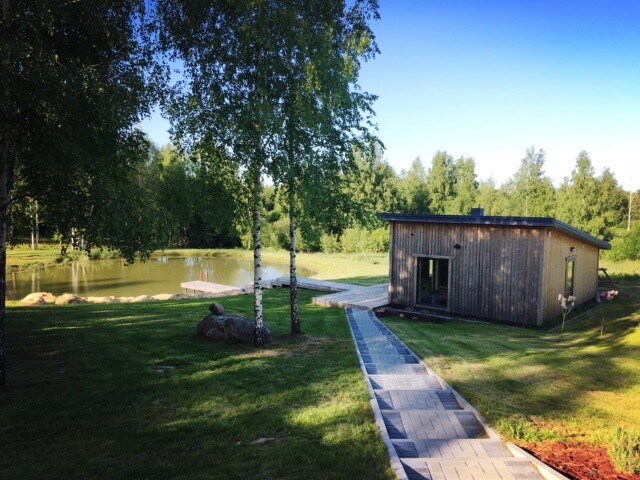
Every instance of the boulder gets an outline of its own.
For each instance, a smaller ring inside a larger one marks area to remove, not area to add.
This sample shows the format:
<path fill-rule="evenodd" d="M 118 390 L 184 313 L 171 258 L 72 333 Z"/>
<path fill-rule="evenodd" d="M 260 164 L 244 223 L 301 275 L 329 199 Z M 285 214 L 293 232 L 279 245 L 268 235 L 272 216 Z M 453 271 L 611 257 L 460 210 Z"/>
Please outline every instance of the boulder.
<path fill-rule="evenodd" d="M 142 303 L 149 302 L 157 300 L 156 299 L 149 295 L 141 295 L 134 297 L 132 300 L 133 303 Z"/>
<path fill-rule="evenodd" d="M 223 305 L 219 303 L 215 302 L 211 304 L 210 303 L 209 310 L 213 315 L 224 315 L 225 311 Z"/>
<path fill-rule="evenodd" d="M 56 305 L 79 304 L 83 304 L 88 303 L 83 299 L 74 294 L 66 293 L 59 296 L 54 300 Z"/>
<path fill-rule="evenodd" d="M 85 299 L 87 303 L 109 304 L 110 303 L 119 303 L 119 301 L 116 297 L 112 296 L 104 296 L 100 297 L 86 297 Z"/>
<path fill-rule="evenodd" d="M 49 305 L 55 303 L 56 298 L 53 294 L 46 292 L 34 292 L 25 297 L 20 301 L 25 305 L 33 306 L 42 305 Z"/>
<path fill-rule="evenodd" d="M 228 343 L 237 342 L 253 344 L 254 336 L 254 322 L 243 317 L 225 314 L 223 315 L 211 315 L 203 319 L 197 326 L 197 334 L 202 337 L 213 340 L 224 340 Z M 264 330 L 265 343 L 269 343 L 273 339 L 270 331 L 265 325 Z"/>

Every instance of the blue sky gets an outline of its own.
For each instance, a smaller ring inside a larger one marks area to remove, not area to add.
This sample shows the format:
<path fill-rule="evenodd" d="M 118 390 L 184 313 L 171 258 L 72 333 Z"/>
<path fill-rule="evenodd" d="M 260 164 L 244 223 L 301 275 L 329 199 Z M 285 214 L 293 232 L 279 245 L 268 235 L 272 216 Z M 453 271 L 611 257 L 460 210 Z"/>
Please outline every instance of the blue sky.
<path fill-rule="evenodd" d="M 589 152 L 598 173 L 607 165 L 625 188 L 640 189 L 640 1 L 592 0 L 520 1 L 380 0 L 382 20 L 373 25 L 381 52 L 379 56 L 363 66 L 360 81 L 362 88 L 380 96 L 375 106 L 380 137 L 386 146 L 385 157 L 397 170 L 407 168 L 416 156 L 420 156 L 428 168 L 435 150 L 446 150 L 455 157 L 463 155 L 475 158 L 479 177 L 503 182 L 516 171 L 527 147 L 543 148 L 547 154 L 546 172 L 558 183 L 571 172 L 578 152 L 583 149 Z M 168 123 L 156 113 L 141 125 L 158 144 L 166 143 Z"/>

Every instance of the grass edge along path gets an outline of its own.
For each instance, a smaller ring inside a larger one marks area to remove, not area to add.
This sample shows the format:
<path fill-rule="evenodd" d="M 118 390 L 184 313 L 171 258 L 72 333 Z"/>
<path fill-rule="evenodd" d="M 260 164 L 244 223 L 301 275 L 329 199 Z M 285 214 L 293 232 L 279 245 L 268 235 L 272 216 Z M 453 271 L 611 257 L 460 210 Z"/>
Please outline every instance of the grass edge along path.
<path fill-rule="evenodd" d="M 301 292 L 303 336 L 289 336 L 288 290 L 266 291 L 266 320 L 274 334 L 274 343 L 265 349 L 209 342 L 195 337 L 195 325 L 207 312 L 208 301 L 161 302 L 149 304 L 88 305 L 8 308 L 9 370 L 11 374 L 6 392 L 0 392 L 0 470 L 3 478 L 38 479 L 69 478 L 118 478 L 331 479 L 362 478 L 388 480 L 394 478 L 386 449 L 376 425 L 343 310 L 322 308 L 309 304 L 313 292 Z M 253 309 L 250 295 L 223 299 L 226 310 L 249 316 Z"/>
<path fill-rule="evenodd" d="M 384 322 L 428 364 L 475 406 L 499 432 L 519 445 L 529 447 L 561 442 L 571 445 L 588 445 L 610 449 L 616 429 L 620 427 L 631 432 L 640 432 L 640 411 L 637 407 L 640 396 L 640 303 L 640 288 L 636 283 L 620 284 L 623 295 L 611 303 L 594 308 L 567 326 L 564 334 L 548 331 L 548 327 L 538 330 L 486 323 L 457 320 L 441 323 L 416 321 L 394 317 L 383 318 Z M 605 322 L 604 336 L 599 336 L 603 318 Z"/>

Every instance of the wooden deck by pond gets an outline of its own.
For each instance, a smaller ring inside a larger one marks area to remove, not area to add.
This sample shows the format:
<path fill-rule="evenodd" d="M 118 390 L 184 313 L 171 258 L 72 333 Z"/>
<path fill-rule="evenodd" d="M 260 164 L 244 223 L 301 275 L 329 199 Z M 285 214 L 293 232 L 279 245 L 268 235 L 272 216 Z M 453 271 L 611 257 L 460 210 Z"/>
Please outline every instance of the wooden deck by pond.
<path fill-rule="evenodd" d="M 387 305 L 389 303 L 388 296 L 388 284 L 382 284 L 369 287 L 361 287 L 357 286 L 353 289 L 313 298 L 313 304 L 329 307 L 340 307 L 344 308 L 349 307 L 370 310 Z"/>
<path fill-rule="evenodd" d="M 339 282 L 321 280 L 302 277 L 298 277 L 298 288 L 314 290 L 332 293 L 312 298 L 314 304 L 327 307 L 337 307 L 344 308 L 349 307 L 370 310 L 387 305 L 389 301 L 388 296 L 388 284 L 384 284 L 367 287 Z M 251 288 L 242 288 L 201 281 L 181 282 L 181 287 L 187 291 L 202 292 L 219 297 L 251 293 Z M 264 282 L 264 286 L 268 288 L 290 287 L 290 277 L 279 277 Z"/>
<path fill-rule="evenodd" d="M 202 281 L 181 282 L 181 288 L 183 288 L 187 294 L 190 289 L 193 293 L 202 292 L 209 294 L 213 294 L 221 297 L 241 294 L 246 293 L 245 289 L 237 287 Z"/>
<path fill-rule="evenodd" d="M 384 284 L 367 287 L 339 282 L 328 281 L 308 278 L 304 277 L 298 277 L 298 287 L 307 289 L 332 292 L 331 294 L 315 297 L 312 300 L 314 304 L 327 307 L 337 307 L 344 308 L 349 307 L 370 310 L 387 305 L 389 301 L 388 298 L 388 284 Z M 271 287 L 286 287 L 290 286 L 290 277 L 280 277 L 270 281 Z"/>

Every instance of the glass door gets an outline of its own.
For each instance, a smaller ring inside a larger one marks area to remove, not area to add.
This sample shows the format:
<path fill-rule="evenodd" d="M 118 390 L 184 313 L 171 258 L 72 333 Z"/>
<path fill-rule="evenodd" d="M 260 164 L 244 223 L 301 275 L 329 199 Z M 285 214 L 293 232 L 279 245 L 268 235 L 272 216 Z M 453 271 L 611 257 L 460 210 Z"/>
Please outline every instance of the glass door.
<path fill-rule="evenodd" d="M 419 306 L 424 306 L 447 309 L 448 305 L 449 262 L 449 259 L 426 257 L 418 257 L 417 274 L 417 293 L 416 304 Z"/>

